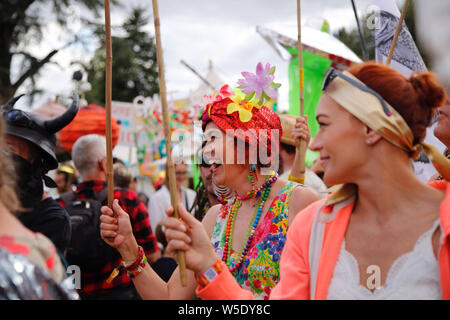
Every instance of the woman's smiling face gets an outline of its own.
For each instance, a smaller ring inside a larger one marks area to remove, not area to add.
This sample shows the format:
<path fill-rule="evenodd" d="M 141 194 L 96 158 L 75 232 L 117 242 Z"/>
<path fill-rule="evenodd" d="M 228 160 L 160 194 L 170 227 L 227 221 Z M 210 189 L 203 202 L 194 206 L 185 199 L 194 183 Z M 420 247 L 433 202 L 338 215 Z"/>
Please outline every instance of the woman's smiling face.
<path fill-rule="evenodd" d="M 204 139 L 206 140 L 206 144 L 203 148 L 203 153 L 208 162 L 212 164 L 212 172 L 215 183 L 219 185 L 224 185 L 225 181 L 224 162 L 225 164 L 227 146 L 226 145 L 227 141 L 225 133 L 213 122 L 211 121 L 205 126 Z"/>
<path fill-rule="evenodd" d="M 367 130 L 365 125 L 340 106 L 331 98 L 324 94 L 320 100 L 316 112 L 316 118 L 319 125 L 319 130 L 309 146 L 311 150 L 319 152 L 319 161 L 324 170 L 324 181 L 327 185 L 331 185 L 352 182 L 359 168 L 363 166 L 367 159 L 367 150 L 365 142 L 364 133 Z"/>
<path fill-rule="evenodd" d="M 212 164 L 212 168 L 213 180 L 216 185 L 227 186 L 231 187 L 236 177 L 246 171 L 246 164 L 239 164 L 237 148 L 234 137 L 223 132 L 214 122 L 210 121 L 205 127 L 204 136 L 206 143 L 203 149 L 203 153 L 208 162 Z"/>

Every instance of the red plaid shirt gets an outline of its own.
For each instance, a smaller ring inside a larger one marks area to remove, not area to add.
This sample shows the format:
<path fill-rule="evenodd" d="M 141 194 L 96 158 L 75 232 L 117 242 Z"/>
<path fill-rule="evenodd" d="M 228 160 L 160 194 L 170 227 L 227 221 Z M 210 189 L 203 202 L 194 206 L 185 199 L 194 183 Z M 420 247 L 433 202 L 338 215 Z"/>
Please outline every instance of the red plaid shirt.
<path fill-rule="evenodd" d="M 147 209 L 143 203 L 138 198 L 136 193 L 125 189 L 116 189 L 114 192 L 114 198 L 119 200 L 120 206 L 129 214 L 132 226 L 133 232 L 138 244 L 143 247 L 145 253 L 148 255 L 159 250 L 156 238 L 152 231 L 149 220 Z M 124 271 L 120 274 L 109 284 L 105 283 L 114 268 L 120 264 L 121 260 L 118 258 L 106 264 L 99 272 L 81 272 L 81 290 L 78 292 L 82 295 L 87 294 L 99 294 L 107 292 L 111 288 L 129 287 L 132 281 Z M 102 190 L 107 187 L 106 182 L 100 180 L 84 181 L 78 185 L 75 193 L 78 200 L 84 200 L 92 198 Z M 58 202 L 65 208 L 65 204 L 58 198 Z"/>

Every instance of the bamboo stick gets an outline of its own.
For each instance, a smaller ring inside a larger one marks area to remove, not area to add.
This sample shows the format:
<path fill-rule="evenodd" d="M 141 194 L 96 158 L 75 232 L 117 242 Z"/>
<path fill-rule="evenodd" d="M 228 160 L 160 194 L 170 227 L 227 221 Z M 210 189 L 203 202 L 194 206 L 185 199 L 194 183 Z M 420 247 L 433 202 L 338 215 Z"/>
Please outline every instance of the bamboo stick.
<path fill-rule="evenodd" d="M 387 65 L 390 65 L 396 45 L 403 23 L 404 19 L 406 15 L 407 10 L 410 0 L 406 0 L 405 3 L 404 7 L 401 14 L 394 36 L 390 49 L 386 62 Z"/>
<path fill-rule="evenodd" d="M 112 137 L 111 114 L 112 86 L 112 49 L 111 36 L 110 13 L 110 5 L 109 0 L 104 0 L 105 14 L 105 21 L 106 67 L 105 100 L 106 100 L 105 109 L 105 125 L 106 147 L 106 167 L 108 198 L 108 207 L 112 208 L 114 193 L 113 161 L 112 150 Z"/>
<path fill-rule="evenodd" d="M 301 0 L 297 0 L 297 19 L 298 35 L 297 46 L 298 52 L 299 74 L 299 88 L 300 110 L 300 116 L 304 116 L 304 79 L 303 56 L 303 51 L 301 37 Z M 296 178 L 303 179 L 304 182 L 305 174 L 305 166 L 306 144 L 306 140 L 300 139 L 297 144 L 298 152 L 299 156 L 295 159 L 293 166 L 291 170 L 291 175 Z"/>
<path fill-rule="evenodd" d="M 164 66 L 160 30 L 160 23 L 158 5 L 158 0 L 152 0 L 153 8 L 157 54 L 160 93 L 163 118 L 163 122 L 167 159 L 167 175 L 172 206 L 174 210 L 174 217 L 179 219 L 178 208 L 178 197 L 176 185 L 174 165 L 172 158 L 171 138 L 167 99 L 167 95 L 165 83 Z M 185 256 L 183 251 L 177 251 L 177 257 L 180 273 L 180 279 L 182 286 L 187 286 Z"/>

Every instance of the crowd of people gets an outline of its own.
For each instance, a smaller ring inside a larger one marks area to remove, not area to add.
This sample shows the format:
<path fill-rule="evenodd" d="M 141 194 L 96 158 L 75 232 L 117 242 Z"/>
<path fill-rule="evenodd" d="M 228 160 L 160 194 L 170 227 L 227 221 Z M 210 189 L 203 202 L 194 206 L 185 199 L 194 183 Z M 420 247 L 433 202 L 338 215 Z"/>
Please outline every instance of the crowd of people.
<path fill-rule="evenodd" d="M 238 91 L 226 86 L 206 106 L 201 118 L 204 140 L 197 154 L 200 180 L 193 191 L 187 184 L 189 165 L 180 161 L 175 164 L 179 219 L 174 218 L 167 178 L 152 195 L 141 192 L 132 169 L 118 158 L 114 165 L 114 200 L 111 208 L 107 206 L 106 140 L 104 136 L 90 134 L 80 137 L 72 148 L 71 163 L 58 164 L 55 153 L 56 133 L 73 120 L 78 110 L 78 98 L 60 117 L 45 120 L 31 113 L 13 108 L 17 97 L 2 106 L 0 146 L 0 279 L 14 278 L 14 272 L 27 272 L 28 290 L 12 281 L 0 281 L 0 294 L 6 298 L 31 299 L 133 300 L 146 299 L 450 299 L 450 151 L 450 101 L 436 75 L 429 72 L 417 73 L 408 78 L 386 65 L 367 62 L 341 72 L 331 67 L 326 76 L 316 114 L 319 130 L 311 141 L 307 117 L 278 114 L 264 104 L 267 93 Z M 414 174 L 412 162 L 423 151 L 436 168 L 437 174 L 428 182 L 420 181 Z M 312 168 L 299 172 L 300 139 L 320 155 Z M 448 147 L 443 154 L 422 141 L 437 109 L 438 115 L 434 135 Z M 79 287 L 68 285 L 67 267 L 76 265 L 81 269 Z M 177 254 L 181 250 L 185 255 L 187 285 L 182 284 Z M 49 196 L 45 188 L 55 188 L 56 196 Z M 8 269 L 8 264 L 22 264 L 23 268 Z M 48 174 L 55 169 L 54 181 Z"/>
<path fill-rule="evenodd" d="M 280 179 L 276 173 L 261 175 L 262 162 L 237 164 L 236 140 L 240 139 L 239 132 L 265 128 L 282 130 L 280 118 L 267 107 L 253 108 L 250 121 L 242 121 L 238 112 L 226 112 L 234 97 L 222 97 L 208 105 L 202 118 L 206 141 L 203 151 L 212 162 L 213 181 L 225 195 L 230 188 L 234 198 L 219 197 L 220 204 L 210 208 L 201 222 L 190 214 L 181 203 L 178 208 L 181 219 L 165 218 L 163 222 L 168 243 L 166 251 L 184 250 L 189 273 L 187 287 L 180 286 L 180 276 L 174 275 L 167 284 L 162 282 L 146 264 L 133 282 L 144 299 L 193 298 L 195 294 L 205 299 L 450 299 L 450 256 L 448 223 L 450 214 L 448 184 L 450 161 L 433 147 L 423 143 L 425 132 L 437 108 L 439 112 L 435 134 L 448 147 L 449 122 L 448 100 L 444 89 L 432 73 L 419 73 L 408 78 L 387 66 L 366 62 L 342 73 L 332 68 L 326 76 L 316 116 L 320 129 L 309 145 L 310 150 L 319 152 L 320 163 L 324 170 L 323 179 L 326 186 L 337 186 L 323 200 L 314 189 Z M 135 261 L 138 246 L 130 230 L 127 213 L 116 206 L 102 208 L 102 236 L 119 251 L 124 260 Z M 411 159 L 417 158 L 422 149 L 439 171 L 439 179 L 424 184 L 413 173 Z M 267 136 L 261 135 L 247 139 L 245 153 L 249 155 L 263 143 L 268 148 Z M 293 127 L 302 129 L 304 121 L 300 116 Z M 229 153 L 236 156 L 229 162 L 221 162 L 216 159 L 227 159 Z M 231 132 L 236 132 L 235 140 L 224 137 Z M 169 208 L 166 214 L 171 215 L 174 208 Z"/>

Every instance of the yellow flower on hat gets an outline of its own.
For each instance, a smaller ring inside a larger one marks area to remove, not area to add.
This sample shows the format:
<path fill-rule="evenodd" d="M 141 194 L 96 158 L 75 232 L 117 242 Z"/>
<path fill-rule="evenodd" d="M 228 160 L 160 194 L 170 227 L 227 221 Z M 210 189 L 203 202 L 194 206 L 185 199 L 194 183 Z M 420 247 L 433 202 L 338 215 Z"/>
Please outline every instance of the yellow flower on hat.
<path fill-rule="evenodd" d="M 246 97 L 243 97 L 241 94 L 237 93 L 233 96 L 229 98 L 233 101 L 232 103 L 228 104 L 227 109 L 227 114 L 231 114 L 234 112 L 238 111 L 239 115 L 239 118 L 241 122 L 247 122 L 251 120 L 252 116 L 253 116 L 252 111 L 253 108 L 258 108 L 258 110 L 261 106 L 254 102 L 252 98 L 247 99 L 251 101 L 246 101 Z"/>

